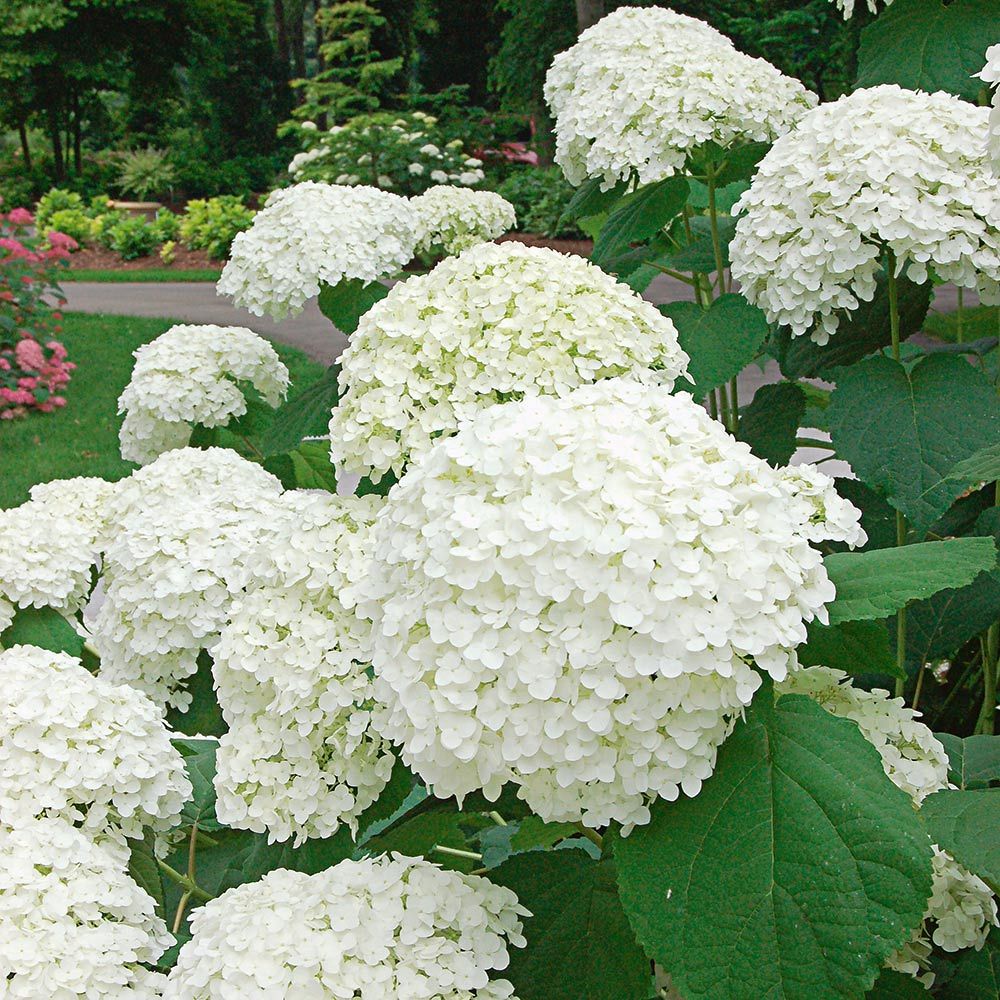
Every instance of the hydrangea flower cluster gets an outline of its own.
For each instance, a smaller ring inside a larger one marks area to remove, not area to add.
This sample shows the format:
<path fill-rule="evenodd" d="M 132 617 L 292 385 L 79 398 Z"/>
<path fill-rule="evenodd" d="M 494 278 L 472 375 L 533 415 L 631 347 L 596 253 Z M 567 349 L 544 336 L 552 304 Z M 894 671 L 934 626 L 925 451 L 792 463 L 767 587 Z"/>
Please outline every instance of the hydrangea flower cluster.
<path fill-rule="evenodd" d="M 789 326 L 794 336 L 807 334 L 820 345 L 836 332 L 844 313 L 873 298 L 885 253 L 890 249 L 909 278 L 922 283 L 930 276 L 979 290 L 982 301 L 1000 301 L 1000 179 L 993 175 L 986 158 L 989 111 L 944 93 L 925 94 L 889 85 L 858 91 L 810 112 L 793 132 L 779 139 L 761 161 L 751 186 L 733 209 L 741 214 L 730 248 L 733 278 L 740 283 L 744 295 L 765 312 L 769 321 Z"/>
<path fill-rule="evenodd" d="M 238 996 L 247 1000 L 315 996 L 401 998 L 408 1000 L 516 1000 L 509 981 L 489 977 L 509 964 L 508 947 L 525 945 L 520 917 L 528 914 L 511 890 L 491 884 L 487 879 L 444 870 L 426 861 L 397 855 L 359 861 L 346 860 L 316 875 L 276 869 L 257 882 L 231 889 L 192 914 L 193 937 L 182 949 L 164 991 L 164 1000 L 218 1000 Z"/>
<path fill-rule="evenodd" d="M 371 626 L 354 613 L 350 594 L 367 569 L 362 536 L 376 515 L 376 499 L 339 498 L 320 491 L 297 491 L 284 494 L 247 565 L 248 590 L 234 605 L 213 652 L 216 691 L 229 729 L 219 743 L 215 781 L 218 818 L 229 826 L 268 833 L 272 840 L 330 837 L 345 822 L 357 833 L 357 817 L 376 800 L 389 779 L 394 761 L 390 746 L 373 730 L 373 695 L 364 652 Z"/>
<path fill-rule="evenodd" d="M 300 312 L 305 302 L 319 295 L 321 284 L 335 285 L 344 278 L 372 281 L 392 273 L 411 260 L 418 233 L 417 213 L 405 198 L 369 186 L 345 187 L 307 181 L 272 193 L 248 230 L 237 235 L 216 289 L 255 315 L 269 314 L 277 319 Z"/>
<path fill-rule="evenodd" d="M 749 141 L 769 141 L 786 132 L 817 101 L 815 96 L 767 62 L 738 52 L 730 40 L 706 23 L 659 7 L 618 9 L 581 34 L 575 45 L 556 56 L 547 74 L 544 92 L 555 119 L 556 160 L 571 183 L 579 184 L 589 177 L 601 177 L 605 188 L 634 175 L 643 184 L 669 177 L 682 169 L 689 154 L 710 140 L 723 147 Z"/>
<path fill-rule="evenodd" d="M 61 815 L 96 832 L 113 831 L 141 839 L 143 825 L 164 831 L 174 826 L 192 790 L 181 756 L 173 746 L 159 709 L 139 691 L 127 686 L 115 686 L 87 671 L 76 657 L 21 644 L 0 652 L 0 821 L 9 825 L 40 816 Z"/>
<path fill-rule="evenodd" d="M 199 653 L 215 641 L 243 580 L 243 562 L 282 491 L 277 479 L 229 449 L 180 449 L 169 451 L 119 484 L 109 507 L 109 533 L 104 554 L 103 599 L 93 622 L 94 642 L 101 656 L 101 674 L 116 683 L 131 684 L 148 694 L 158 705 L 188 708 L 191 696 L 183 687 L 185 680 L 196 672 Z"/>
<path fill-rule="evenodd" d="M 838 7 L 843 13 L 845 20 L 852 17 L 856 6 L 856 0 L 834 0 Z M 878 8 L 879 0 L 866 0 L 868 10 L 873 14 L 878 12 Z M 892 2 L 892 0 L 884 0 L 884 4 L 887 8 Z"/>
<path fill-rule="evenodd" d="M 1000 42 L 988 48 L 986 52 L 986 64 L 977 76 L 986 83 L 993 86 L 992 105 L 989 122 L 988 153 L 993 166 L 994 173 L 1000 176 Z"/>
<path fill-rule="evenodd" d="M 453 186 L 440 185 L 429 188 L 424 194 L 412 199 L 411 203 L 418 213 L 420 229 L 420 237 L 417 248 L 419 252 L 446 255 L 458 254 L 478 244 L 493 240 L 515 227 L 517 222 L 514 206 L 498 194 L 486 191 L 475 191 Z"/>
<path fill-rule="evenodd" d="M 114 490 L 113 485 L 101 479 L 81 478 L 54 481 L 32 487 L 29 501 L 17 507 L 0 511 L 0 633 L 11 623 L 17 607 L 52 607 L 69 617 L 80 610 L 90 591 L 91 571 L 99 552 L 99 536 L 103 529 L 109 500 Z"/>
<path fill-rule="evenodd" d="M 541 818 L 598 827 L 616 820 L 627 826 L 648 823 L 651 800 L 696 794 L 714 769 L 717 748 L 761 682 L 753 664 L 779 679 L 796 665 L 794 649 L 835 593 L 811 540 L 863 541 L 858 511 L 836 495 L 831 480 L 812 469 L 774 470 L 729 434 L 688 396 L 627 379 L 609 379 L 562 396 L 535 396 L 482 411 L 408 469 L 373 527 L 370 568 L 359 607 L 373 620 L 372 651 L 377 696 L 389 707 L 384 733 L 402 747 L 403 757 L 442 798 L 481 789 L 493 800 L 507 781 Z"/>
<path fill-rule="evenodd" d="M 586 260 L 545 249 L 508 243 L 482 244 L 439 264 L 427 275 L 414 277 L 398 285 L 365 315 L 341 358 L 340 399 L 330 422 L 331 459 L 346 471 L 401 472 L 407 462 L 424 455 L 440 435 L 450 433 L 485 406 L 534 394 L 563 395 L 583 384 L 626 373 L 669 388 L 686 372 L 687 360 L 671 321 L 627 287 Z"/>
<path fill-rule="evenodd" d="M 863 736 L 879 751 L 887 776 L 919 805 L 930 794 L 948 786 L 948 757 L 941 743 L 901 698 L 892 698 L 887 691 L 856 689 L 843 671 L 818 666 L 798 671 L 777 686 L 778 693 L 807 695 L 833 714 L 856 722 Z M 986 883 L 952 859 L 947 853 L 935 847 L 932 890 L 924 920 L 910 942 L 892 956 L 888 964 L 896 970 L 916 977 L 930 987 L 934 975 L 925 970 L 932 943 L 948 952 L 982 947 L 991 926 L 998 926 L 996 900 Z"/>
<path fill-rule="evenodd" d="M 45 818 L 12 826 L 0 823 L 0 970 L 3 974 L 2 995 L 10 1000 L 149 1000 L 158 999 L 166 977 L 144 969 L 140 963 L 154 962 L 173 941 L 156 912 L 154 900 L 127 875 L 128 850 L 123 841 L 111 839 L 98 843 L 63 818 Z"/>
<path fill-rule="evenodd" d="M 286 394 L 290 376 L 271 344 L 246 328 L 209 325 L 177 325 L 136 351 L 132 378 L 118 400 L 118 411 L 126 415 L 120 431 L 121 457 L 143 465 L 163 452 L 188 445 L 193 423 L 208 427 L 222 426 L 245 413 L 247 405 L 240 383 L 250 383 L 271 407 L 276 407 Z"/>

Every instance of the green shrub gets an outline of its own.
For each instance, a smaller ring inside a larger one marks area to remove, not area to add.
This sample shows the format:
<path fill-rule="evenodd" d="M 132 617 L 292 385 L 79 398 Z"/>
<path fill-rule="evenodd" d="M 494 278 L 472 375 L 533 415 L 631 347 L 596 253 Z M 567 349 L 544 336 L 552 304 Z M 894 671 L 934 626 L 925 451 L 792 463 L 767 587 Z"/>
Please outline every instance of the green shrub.
<path fill-rule="evenodd" d="M 151 224 L 156 231 L 159 243 L 176 240 L 180 227 L 180 217 L 166 209 L 159 209 Z"/>
<path fill-rule="evenodd" d="M 150 146 L 119 154 L 119 168 L 117 184 L 124 194 L 145 200 L 165 194 L 172 188 L 176 178 L 175 170 L 165 151 Z"/>
<path fill-rule="evenodd" d="M 131 260 L 151 254 L 160 243 L 157 230 L 154 224 L 141 217 L 125 217 L 114 224 L 108 233 L 110 249 L 116 252 L 125 260 Z"/>
<path fill-rule="evenodd" d="M 560 218 L 573 195 L 574 190 L 558 168 L 538 168 L 526 166 L 515 170 L 496 187 L 497 192 L 514 205 L 517 216 L 519 230 L 538 234 L 550 238 L 581 238 L 583 234 L 572 222 L 560 223 Z"/>
<path fill-rule="evenodd" d="M 56 212 L 74 211 L 84 215 L 86 206 L 81 195 L 74 191 L 54 187 L 41 197 L 37 204 L 35 214 L 35 224 L 38 232 L 43 234 L 57 227 L 52 224 L 52 219 Z"/>
<path fill-rule="evenodd" d="M 92 219 L 91 224 L 91 240 L 106 249 L 112 249 L 113 231 L 118 224 L 129 218 L 126 213 L 115 210 L 107 210 Z"/>
<path fill-rule="evenodd" d="M 79 245 L 83 246 L 91 239 L 92 221 L 83 210 L 67 208 L 55 211 L 48 218 L 44 231 L 39 226 L 39 232 L 47 233 L 53 231 L 58 231 L 74 239 Z"/>
<path fill-rule="evenodd" d="M 231 245 L 237 234 L 249 228 L 255 212 L 245 206 L 238 196 L 226 195 L 207 199 L 196 199 L 189 201 L 179 223 L 179 235 L 182 242 L 190 249 L 205 249 L 212 259 L 223 259 L 228 256 Z"/>

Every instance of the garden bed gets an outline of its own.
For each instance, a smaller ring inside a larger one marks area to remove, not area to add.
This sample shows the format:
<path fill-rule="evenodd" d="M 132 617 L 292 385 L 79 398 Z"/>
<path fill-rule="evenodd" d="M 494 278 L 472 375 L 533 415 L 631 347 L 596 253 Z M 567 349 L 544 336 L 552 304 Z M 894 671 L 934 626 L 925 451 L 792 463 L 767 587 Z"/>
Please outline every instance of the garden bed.
<path fill-rule="evenodd" d="M 221 270 L 221 262 L 212 260 L 205 250 L 191 250 L 179 245 L 175 249 L 173 263 L 165 264 L 157 252 L 130 260 L 123 260 L 119 254 L 102 247 L 84 247 L 74 252 L 70 260 L 70 270 L 107 271 L 111 270 L 132 271 L 154 270 L 187 271 Z"/>

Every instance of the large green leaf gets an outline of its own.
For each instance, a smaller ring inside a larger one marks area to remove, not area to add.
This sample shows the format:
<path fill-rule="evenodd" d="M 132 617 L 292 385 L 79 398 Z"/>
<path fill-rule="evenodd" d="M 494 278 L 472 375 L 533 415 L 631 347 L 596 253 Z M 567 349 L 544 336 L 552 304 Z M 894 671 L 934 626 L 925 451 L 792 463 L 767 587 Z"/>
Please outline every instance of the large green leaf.
<path fill-rule="evenodd" d="M 852 722 L 830 715 L 808 698 L 790 695 L 776 700 L 767 684 L 720 751 L 715 772 L 696 797 L 655 803 L 651 823 L 613 840 L 623 904 L 642 945 L 671 974 L 681 995 L 706 1000 L 744 1000 L 753 996 L 779 1000 L 828 1000 L 859 997 L 873 984 L 886 957 L 906 941 L 922 917 L 931 887 L 931 846 L 909 798 L 886 777 L 879 754 Z"/>
<path fill-rule="evenodd" d="M 330 458 L 330 440 L 304 441 L 289 453 L 289 458 L 292 464 L 295 486 L 300 489 L 318 489 L 335 493 L 337 488 L 336 474 Z"/>
<path fill-rule="evenodd" d="M 327 434 L 332 409 L 339 399 L 338 381 L 340 370 L 339 364 L 334 364 L 316 381 L 295 398 L 279 408 L 260 442 L 260 450 L 266 456 L 278 455 L 292 450 L 306 437 Z"/>
<path fill-rule="evenodd" d="M 948 479 L 956 479 L 968 483 L 991 482 L 1000 479 L 1000 442 L 994 442 L 954 465 L 948 475 Z"/>
<path fill-rule="evenodd" d="M 982 950 L 967 949 L 961 953 L 955 968 L 954 975 L 937 995 L 940 1000 L 1000 1000 L 1000 930 L 993 927 Z"/>
<path fill-rule="evenodd" d="M 920 813 L 934 843 L 954 857 L 958 862 L 983 879 L 994 892 L 1000 892 L 1000 789 L 989 788 L 973 790 L 945 789 L 928 796 L 921 805 Z"/>
<path fill-rule="evenodd" d="M 324 284 L 321 288 L 318 303 L 320 311 L 342 333 L 349 336 L 357 329 L 361 317 L 376 303 L 389 294 L 389 288 L 378 281 L 364 282 L 359 279 L 343 279 L 336 285 Z"/>
<path fill-rule="evenodd" d="M 168 709 L 166 715 L 167 723 L 175 732 L 191 736 L 220 736 L 226 732 L 228 728 L 223 718 L 214 687 L 211 655 L 203 649 L 198 656 L 198 667 L 194 676 L 188 679 L 185 686 L 191 697 L 191 702 L 187 710 L 182 712 L 175 708 Z"/>
<path fill-rule="evenodd" d="M 806 335 L 793 338 L 787 328 L 780 328 L 772 339 L 769 349 L 779 364 L 784 375 L 789 378 L 830 377 L 838 368 L 855 363 L 865 357 L 890 345 L 891 333 L 887 278 L 881 273 L 875 296 L 870 302 L 861 302 L 857 308 L 843 318 L 837 331 L 824 346 L 817 345 Z M 917 284 L 901 276 L 898 283 L 901 335 L 903 340 L 920 330 L 929 308 L 932 292 L 931 283 Z"/>
<path fill-rule="evenodd" d="M 809 623 L 807 642 L 796 650 L 801 666 L 823 665 L 842 670 L 852 675 L 878 675 L 903 676 L 896 664 L 889 642 L 889 636 L 885 623 L 881 621 L 862 620 L 858 621 L 844 621 L 837 625 L 825 626 L 815 621 Z"/>
<path fill-rule="evenodd" d="M 728 294 L 716 299 L 708 310 L 694 303 L 678 302 L 661 307 L 661 312 L 673 321 L 677 329 L 680 345 L 690 357 L 689 372 L 695 382 L 694 386 L 682 381 L 678 383 L 678 388 L 692 392 L 698 399 L 733 378 L 755 358 L 767 335 L 769 327 L 763 312 L 746 301 L 741 295 Z"/>
<path fill-rule="evenodd" d="M 687 244 L 663 259 L 662 263 L 676 270 L 698 272 L 708 274 L 718 271 L 714 242 L 710 228 L 710 220 L 705 217 L 695 217 L 691 223 L 694 238 Z M 728 267 L 731 263 L 729 255 L 729 247 L 735 232 L 737 219 L 727 216 L 716 219 L 723 267 Z"/>
<path fill-rule="evenodd" d="M 945 91 L 974 100 L 982 87 L 981 81 L 972 77 L 984 66 L 986 48 L 997 40 L 998 11 L 995 0 L 955 0 L 946 7 L 940 0 L 898 0 L 862 31 L 858 55 L 858 88 L 889 84 L 897 84 L 910 90 Z"/>
<path fill-rule="evenodd" d="M 928 1000 L 929 995 L 925 987 L 918 981 L 911 976 L 891 970 L 884 970 L 880 975 L 873 988 L 865 995 L 867 1000 Z"/>
<path fill-rule="evenodd" d="M 742 410 L 736 436 L 747 443 L 756 455 L 776 466 L 786 465 L 795 451 L 797 432 L 806 410 L 807 400 L 803 388 L 789 381 L 760 387 L 755 394 L 751 403 Z"/>
<path fill-rule="evenodd" d="M 207 832 L 220 829 L 221 825 L 216 816 L 216 795 L 214 784 L 218 741 L 189 738 L 185 737 L 173 739 L 174 745 L 180 752 L 184 759 L 185 768 L 193 789 L 192 797 L 182 809 L 181 816 L 184 825 L 197 825 L 200 830 Z"/>
<path fill-rule="evenodd" d="M 30 645 L 55 652 L 64 652 L 76 657 L 82 656 L 84 649 L 84 640 L 61 613 L 50 607 L 28 607 L 16 609 L 12 623 L 0 635 L 0 648 L 9 648 L 17 644 Z"/>
<path fill-rule="evenodd" d="M 955 465 L 1000 438 L 1000 408 L 994 388 L 983 374 L 959 356 L 936 354 L 920 360 L 910 369 L 885 356 L 870 357 L 849 369 L 839 381 L 828 410 L 829 428 L 837 453 L 849 463 L 857 477 L 886 497 L 892 505 L 906 515 L 913 530 L 922 535 L 951 505 L 967 486 L 964 482 L 948 478 Z"/>
<path fill-rule="evenodd" d="M 128 868 L 129 874 L 133 879 L 155 901 L 157 914 L 164 917 L 165 898 L 162 878 L 155 854 L 155 837 L 147 830 L 143 839 L 133 839 L 128 841 L 130 852 Z"/>
<path fill-rule="evenodd" d="M 936 735 L 944 746 L 949 760 L 949 769 L 948 780 L 962 790 L 969 790 L 987 788 L 992 782 L 1000 781 L 1000 736 L 988 735 L 974 735 L 963 739 L 948 733 L 941 733 Z"/>
<path fill-rule="evenodd" d="M 620 902 L 611 859 L 595 860 L 582 850 L 569 849 L 557 851 L 534 851 L 513 857 L 488 873 L 491 881 L 512 889 L 532 915 L 524 920 L 527 949 L 511 949 L 511 962 L 504 974 L 512 983 L 520 1000 L 647 1000 L 653 994 L 650 964 L 638 945 Z"/>
<path fill-rule="evenodd" d="M 969 537 L 854 553 L 833 553 L 824 559 L 826 570 L 836 589 L 836 600 L 827 606 L 831 625 L 842 622 L 886 618 L 911 601 L 928 597 L 941 590 L 963 586 L 996 565 L 997 549 L 992 537 Z"/>
<path fill-rule="evenodd" d="M 586 218 L 605 213 L 622 197 L 625 191 L 625 183 L 621 182 L 607 190 L 600 189 L 604 178 L 596 177 L 586 181 L 577 188 L 558 221 L 557 228 L 561 228 L 565 222 Z"/>
<path fill-rule="evenodd" d="M 648 239 L 660 230 L 683 209 L 689 190 L 688 182 L 682 177 L 674 176 L 643 187 L 622 199 L 608 216 L 595 242 L 591 260 L 603 266 L 633 242 Z"/>

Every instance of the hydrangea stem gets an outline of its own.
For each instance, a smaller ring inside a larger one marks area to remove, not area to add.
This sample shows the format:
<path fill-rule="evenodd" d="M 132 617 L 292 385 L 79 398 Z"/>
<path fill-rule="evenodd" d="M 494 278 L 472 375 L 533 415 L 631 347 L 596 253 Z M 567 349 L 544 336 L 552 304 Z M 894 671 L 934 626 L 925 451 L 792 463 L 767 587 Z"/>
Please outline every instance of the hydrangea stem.
<path fill-rule="evenodd" d="M 706 172 L 706 181 L 708 196 L 709 219 L 716 270 L 715 288 L 717 297 L 729 292 L 727 276 L 718 222 L 716 175 L 715 167 L 709 167 Z M 735 377 L 729 381 L 728 392 L 725 386 L 721 390 L 726 397 L 726 410 L 723 422 L 729 431 L 735 434 L 739 418 L 738 381 Z"/>

